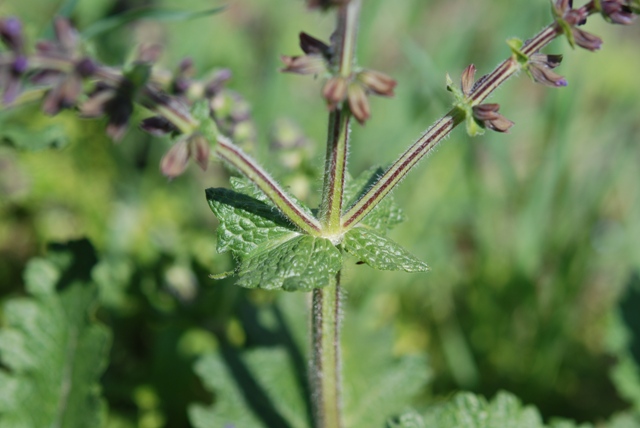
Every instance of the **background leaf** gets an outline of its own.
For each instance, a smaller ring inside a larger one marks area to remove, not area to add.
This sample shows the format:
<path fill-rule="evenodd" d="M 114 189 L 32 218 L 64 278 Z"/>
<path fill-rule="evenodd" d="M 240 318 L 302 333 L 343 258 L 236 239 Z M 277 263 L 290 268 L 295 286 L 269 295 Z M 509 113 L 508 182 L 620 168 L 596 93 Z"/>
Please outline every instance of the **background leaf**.
<path fill-rule="evenodd" d="M 99 379 L 105 368 L 111 333 L 104 327 L 91 320 L 91 313 L 96 302 L 97 288 L 90 280 L 91 260 L 95 263 L 95 254 L 88 241 L 79 241 L 62 246 L 51 247 L 48 259 L 36 259 L 30 263 L 25 274 L 28 290 L 33 297 L 9 299 L 4 308 L 5 327 L 0 332 L 0 359 L 7 369 L 0 371 L 0 425 L 18 428 L 53 426 L 73 428 L 83 426 L 101 426 L 104 421 L 106 406 L 100 395 Z"/>

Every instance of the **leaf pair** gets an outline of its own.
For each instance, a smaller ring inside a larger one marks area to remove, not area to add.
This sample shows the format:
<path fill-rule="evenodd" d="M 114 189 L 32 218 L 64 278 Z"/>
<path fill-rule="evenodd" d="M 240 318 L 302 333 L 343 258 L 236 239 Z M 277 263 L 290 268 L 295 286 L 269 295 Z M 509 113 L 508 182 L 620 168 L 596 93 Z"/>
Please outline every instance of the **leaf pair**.
<path fill-rule="evenodd" d="M 429 270 L 427 266 L 397 244 L 384 236 L 388 230 L 403 220 L 403 215 L 390 198 L 379 204 L 362 223 L 346 232 L 339 243 L 335 243 L 326 238 L 303 234 L 287 221 L 258 189 L 244 179 L 232 178 L 231 183 L 234 190 L 218 188 L 207 189 L 206 194 L 209 205 L 221 223 L 218 229 L 218 252 L 229 251 L 241 261 L 236 272 L 239 278 L 237 284 L 247 288 L 282 289 L 289 291 L 306 291 L 327 286 L 344 264 L 343 253 L 347 252 L 375 269 L 386 270 L 403 270 L 409 272 L 421 272 Z M 364 192 L 380 171 L 376 169 L 365 172 L 360 178 L 351 181 L 345 190 L 346 200 L 353 202 Z"/>

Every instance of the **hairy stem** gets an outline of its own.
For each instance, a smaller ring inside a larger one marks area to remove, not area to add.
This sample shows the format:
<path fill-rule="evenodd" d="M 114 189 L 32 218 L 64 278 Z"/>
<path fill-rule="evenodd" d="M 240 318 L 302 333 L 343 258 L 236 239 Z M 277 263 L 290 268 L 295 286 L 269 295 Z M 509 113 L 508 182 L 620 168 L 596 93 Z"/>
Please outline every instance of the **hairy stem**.
<path fill-rule="evenodd" d="M 389 194 L 416 164 L 457 126 L 464 120 L 464 116 L 458 109 L 454 108 L 432 126 L 411 146 L 398 159 L 358 201 L 345 212 L 341 219 L 342 227 L 347 228 L 352 227 L 362 220 L 385 196 Z M 496 89 L 508 79 L 520 70 L 520 66 L 513 58 L 509 58 L 496 67 L 494 71 L 484 76 L 477 82 L 469 96 L 473 105 L 478 105 L 483 101 Z M 521 50 L 526 56 L 537 52 L 552 41 L 559 33 L 556 25 L 552 24 L 546 27 L 531 39 L 526 41 Z"/>
<path fill-rule="evenodd" d="M 345 174 L 346 170 L 349 138 L 349 130 L 351 115 L 350 110 L 343 105 L 336 107 L 329 117 L 329 121 L 322 202 L 321 220 L 323 224 L 324 233 L 330 235 L 340 233 L 340 217 L 342 209 Z M 354 60 L 358 22 L 361 0 L 353 0 L 345 6 L 338 8 L 337 27 L 334 37 L 336 56 L 335 63 L 339 75 L 345 78 L 349 78 Z"/>
<path fill-rule="evenodd" d="M 312 235 L 317 235 L 320 230 L 320 226 L 318 222 L 310 213 L 306 211 L 280 187 L 278 183 L 272 178 L 254 161 L 238 147 L 224 137 L 219 136 L 214 155 L 222 159 L 240 172 L 254 183 L 279 209 L 293 224 L 303 231 Z"/>
<path fill-rule="evenodd" d="M 312 322 L 312 348 L 313 356 L 310 377 L 312 392 L 312 399 L 315 428 L 342 428 L 341 377 L 340 339 L 340 272 L 338 272 L 332 284 L 324 288 L 313 290 Z"/>

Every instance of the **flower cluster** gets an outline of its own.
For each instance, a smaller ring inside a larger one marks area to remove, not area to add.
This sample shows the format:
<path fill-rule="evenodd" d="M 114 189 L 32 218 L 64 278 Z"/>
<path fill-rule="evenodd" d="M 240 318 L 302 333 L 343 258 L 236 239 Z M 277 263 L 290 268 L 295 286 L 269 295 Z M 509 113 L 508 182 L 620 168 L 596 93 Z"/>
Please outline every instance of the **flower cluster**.
<path fill-rule="evenodd" d="M 577 27 L 586 23 L 588 12 L 586 8 L 573 9 L 573 0 L 556 0 L 553 8 L 557 29 L 559 33 L 564 33 L 572 47 L 576 45 L 591 51 L 600 50 L 602 43 L 602 39 Z"/>
<path fill-rule="evenodd" d="M 216 141 L 218 129 L 245 147 L 253 143 L 256 134 L 248 105 L 240 95 L 225 88 L 225 83 L 232 77 L 228 69 L 217 70 L 205 80 L 196 80 L 193 61 L 185 58 L 173 73 L 154 67 L 162 51 L 158 45 L 141 46 L 133 62 L 121 70 L 104 66 L 83 52 L 80 36 L 65 18 L 57 18 L 54 23 L 54 39 L 37 42 L 33 54 L 27 54 L 21 21 L 15 18 L 0 19 L 0 40 L 7 50 L 0 52 L 0 94 L 5 105 L 21 102 L 20 94 L 31 91 L 41 94 L 42 109 L 46 114 L 54 115 L 65 109 L 77 108 L 81 116 L 86 118 L 107 117 L 106 133 L 115 141 L 121 140 L 126 132 L 136 105 L 140 105 L 156 114 L 142 121 L 141 128 L 154 135 L 171 135 L 176 142 L 161 161 L 161 171 L 169 177 L 175 177 L 184 171 L 191 157 L 205 170 L 212 146 Z"/>
<path fill-rule="evenodd" d="M 623 0 L 600 0 L 595 2 L 596 8 L 598 9 L 605 19 L 612 23 L 624 25 L 632 24 L 635 19 L 634 11 L 636 13 L 640 12 L 638 5 L 634 7 L 634 2 Z M 636 4 L 640 2 L 635 1 Z"/>
<path fill-rule="evenodd" d="M 300 33 L 300 45 L 305 55 L 299 56 L 281 56 L 285 66 L 281 71 L 302 74 L 328 76 L 322 90 L 322 94 L 327 103 L 329 110 L 341 109 L 346 102 L 351 112 L 359 123 L 363 124 L 370 118 L 371 114 L 368 96 L 372 94 L 383 96 L 393 96 L 396 84 L 395 80 L 383 73 L 374 70 L 362 69 L 357 70 L 346 77 L 332 71 L 332 62 L 334 55 L 333 47 L 305 33 Z"/>
<path fill-rule="evenodd" d="M 449 76 L 447 76 L 447 89 L 454 94 L 456 101 L 456 107 L 463 112 L 465 116 L 467 132 L 471 136 L 479 135 L 483 133 L 484 128 L 503 133 L 508 131 L 514 123 L 499 113 L 499 104 L 493 103 L 489 103 L 477 105 L 472 105 L 471 93 L 474 87 L 476 68 L 472 63 L 462 72 L 460 89 L 454 86 Z"/>

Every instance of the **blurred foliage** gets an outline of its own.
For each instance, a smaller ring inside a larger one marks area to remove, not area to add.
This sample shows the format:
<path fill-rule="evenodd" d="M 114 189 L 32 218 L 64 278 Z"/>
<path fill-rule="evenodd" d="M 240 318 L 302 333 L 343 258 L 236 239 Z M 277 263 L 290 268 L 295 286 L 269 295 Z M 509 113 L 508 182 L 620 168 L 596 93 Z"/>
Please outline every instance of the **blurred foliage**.
<path fill-rule="evenodd" d="M 464 389 L 489 397 L 505 389 L 538 408 L 545 421 L 553 415 L 596 424 L 625 409 L 640 411 L 640 304 L 637 291 L 640 272 L 640 155 L 638 26 L 623 28 L 604 24 L 596 16 L 587 26 L 605 39 L 602 52 L 573 51 L 560 39 L 547 52 L 566 54 L 559 71 L 566 76 L 570 86 L 555 91 L 533 84 L 524 76 L 507 83 L 493 98 L 516 124 L 508 135 L 487 135 L 471 140 L 458 130 L 393 193 L 408 219 L 390 235 L 431 267 L 429 274 L 382 272 L 352 263 L 343 275 L 347 296 L 345 311 L 345 388 L 357 390 L 357 379 L 374 382 L 357 371 L 377 367 L 375 352 L 390 351 L 397 357 L 427 353 L 431 381 L 415 404 L 420 409 Z M 228 186 L 228 173 L 217 163 L 204 173 L 192 167 L 187 175 L 167 183 L 157 166 L 169 143 L 134 130 L 117 146 L 105 138 L 101 122 L 76 119 L 71 112 L 47 119 L 33 105 L 0 113 L 0 299 L 8 303 L 0 313 L 3 326 L 11 325 L 11 305 L 28 291 L 22 274 L 30 258 L 48 254 L 46 244 L 88 238 L 96 248 L 99 260 L 90 274 L 99 291 L 97 317 L 112 330 L 113 344 L 101 387 L 109 408 L 109 427 L 188 427 L 187 408 L 206 408 L 223 400 L 208 373 L 216 367 L 273 359 L 296 343 L 299 354 L 288 369 L 304 370 L 304 337 L 291 338 L 282 329 L 304 325 L 304 296 L 237 289 L 232 280 L 212 281 L 207 275 L 231 270 L 232 259 L 216 253 L 215 220 L 206 203 L 204 188 Z M 89 40 L 90 47 L 105 64 L 120 64 L 130 58 L 137 43 L 160 43 L 167 48 L 160 64 L 172 70 L 183 56 L 193 57 L 202 76 L 211 68 L 228 67 L 235 74 L 229 86 L 249 101 L 258 136 L 254 154 L 303 201 L 317 205 L 327 116 L 316 82 L 278 73 L 280 54 L 296 54 L 299 30 L 327 40 L 334 24 L 330 16 L 305 12 L 302 0 L 235 0 L 221 13 L 186 22 L 137 21 Z M 391 162 L 420 132 L 447 110 L 450 101 L 443 85 L 446 71 L 455 77 L 472 61 L 483 74 L 510 53 L 504 40 L 511 36 L 528 37 L 550 21 L 548 1 L 365 0 L 358 53 L 359 64 L 391 74 L 400 82 L 394 99 L 372 99 L 372 119 L 365 127 L 353 126 L 349 169 L 353 177 L 374 165 Z M 101 20 L 141 7 L 176 7 L 171 0 L 0 1 L 0 15 L 19 15 L 32 39 L 47 34 L 56 13 L 69 14 L 81 30 Z M 299 299 L 298 318 L 288 324 L 272 317 L 288 299 Z M 179 7 L 195 12 L 217 7 L 208 0 L 183 0 Z M 611 426 L 640 426 L 631 412 L 612 419 Z M 291 143 L 291 128 L 301 135 Z M 358 328 L 385 334 L 363 334 Z"/>

